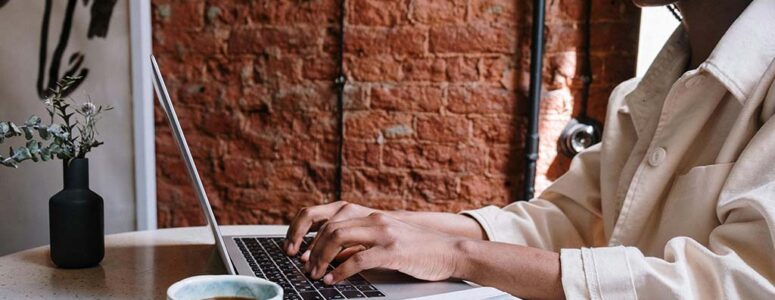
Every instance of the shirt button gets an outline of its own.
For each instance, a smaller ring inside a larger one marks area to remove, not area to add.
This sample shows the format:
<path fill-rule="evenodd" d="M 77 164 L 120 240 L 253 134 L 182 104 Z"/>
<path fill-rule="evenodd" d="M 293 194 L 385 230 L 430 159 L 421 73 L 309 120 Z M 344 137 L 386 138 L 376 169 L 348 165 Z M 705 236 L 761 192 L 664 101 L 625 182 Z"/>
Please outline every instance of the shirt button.
<path fill-rule="evenodd" d="M 649 165 L 653 166 L 651 167 L 656 167 L 662 164 L 666 157 L 666 149 L 662 147 L 657 147 L 657 148 L 653 150 L 648 160 Z"/>

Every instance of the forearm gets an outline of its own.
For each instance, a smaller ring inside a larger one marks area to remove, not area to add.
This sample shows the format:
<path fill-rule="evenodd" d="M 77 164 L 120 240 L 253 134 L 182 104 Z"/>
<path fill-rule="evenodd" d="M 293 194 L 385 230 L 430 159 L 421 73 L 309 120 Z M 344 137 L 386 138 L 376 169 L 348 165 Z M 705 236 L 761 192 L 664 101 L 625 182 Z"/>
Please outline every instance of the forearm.
<path fill-rule="evenodd" d="M 522 246 L 487 241 L 467 240 L 459 240 L 453 250 L 457 259 L 455 263 L 455 277 L 477 283 L 481 285 L 494 287 L 519 297 L 531 299 L 564 299 L 564 294 L 561 279 L 560 258 L 559 253 Z"/>
<path fill-rule="evenodd" d="M 388 214 L 402 221 L 428 228 L 451 235 L 464 237 L 479 240 L 487 240 L 486 234 L 477 221 L 467 216 L 452 213 L 430 212 L 396 211 L 390 211 Z"/>

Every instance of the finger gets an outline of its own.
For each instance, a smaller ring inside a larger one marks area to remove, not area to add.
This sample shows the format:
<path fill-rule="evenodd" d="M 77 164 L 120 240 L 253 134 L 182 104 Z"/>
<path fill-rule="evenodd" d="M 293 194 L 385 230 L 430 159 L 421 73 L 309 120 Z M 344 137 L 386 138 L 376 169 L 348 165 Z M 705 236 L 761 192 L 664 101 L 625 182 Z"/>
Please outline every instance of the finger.
<path fill-rule="evenodd" d="M 377 230 L 368 219 L 361 218 L 335 223 L 329 223 L 327 229 L 318 233 L 320 237 L 316 246 L 311 252 L 308 263 L 311 267 L 310 276 L 316 279 L 322 277 L 327 267 L 340 252 L 349 247 L 360 245 L 369 246 L 375 243 L 380 238 Z"/>
<path fill-rule="evenodd" d="M 330 285 L 341 281 L 362 271 L 379 267 L 384 263 L 383 249 L 379 247 L 375 247 L 367 250 L 356 253 L 328 274 L 324 276 L 323 280 L 325 284 Z"/>
<path fill-rule="evenodd" d="M 356 205 L 348 203 L 344 201 L 340 201 L 335 203 L 341 204 L 339 208 L 325 223 L 321 225 L 318 231 L 323 231 L 328 223 L 332 223 L 344 221 L 355 217 L 355 207 Z M 316 235 L 313 239 L 309 245 L 307 249 L 309 250 L 313 249 L 319 235 Z"/>
<path fill-rule="evenodd" d="M 312 207 L 305 208 L 301 209 L 292 222 L 286 235 L 285 250 L 288 255 L 295 255 L 298 251 L 301 245 L 301 241 L 313 225 L 325 220 L 336 213 L 344 203 L 334 202 L 328 204 Z"/>
<path fill-rule="evenodd" d="M 337 211 L 330 217 L 324 220 L 318 229 L 318 231 L 322 231 L 327 223 L 337 222 L 353 218 L 353 217 L 357 216 L 356 211 L 357 205 L 352 204 L 345 201 L 339 201 L 334 203 L 339 205 Z M 314 246 L 317 240 L 317 234 L 311 242 L 307 248 L 307 250 L 311 250 Z"/>
<path fill-rule="evenodd" d="M 345 249 L 340 252 L 333 260 L 342 262 L 346 260 L 356 253 L 363 251 L 367 249 L 365 246 L 361 245 L 357 245 Z"/>
<path fill-rule="evenodd" d="M 341 206 L 337 212 L 330 218 L 330 222 L 337 222 L 360 217 L 358 207 L 361 206 L 354 204 L 345 202 Z"/>
<path fill-rule="evenodd" d="M 351 256 L 356 253 L 367 249 L 365 246 L 361 245 L 356 245 L 343 250 L 343 251 L 338 254 L 337 255 L 334 259 L 336 261 L 343 261 L 350 257 Z M 306 263 L 309 259 L 309 257 L 311 253 L 312 252 L 308 249 L 301 255 L 300 259 L 301 261 Z"/>
<path fill-rule="evenodd" d="M 301 255 L 300 260 L 305 263 L 309 260 L 309 257 L 311 253 L 312 252 L 308 249 Z"/>

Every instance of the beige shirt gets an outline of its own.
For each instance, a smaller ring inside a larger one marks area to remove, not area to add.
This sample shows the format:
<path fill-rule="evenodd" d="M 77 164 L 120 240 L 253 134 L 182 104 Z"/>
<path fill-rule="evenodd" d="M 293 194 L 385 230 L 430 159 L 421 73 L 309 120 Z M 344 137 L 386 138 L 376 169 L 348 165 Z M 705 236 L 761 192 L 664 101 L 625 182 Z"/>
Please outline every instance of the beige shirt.
<path fill-rule="evenodd" d="M 574 158 L 569 171 L 538 197 L 528 202 L 518 202 L 502 208 L 490 207 L 464 212 L 480 222 L 490 240 L 524 245 L 561 252 L 562 285 L 568 299 L 669 299 L 678 298 L 701 299 L 775 299 L 775 121 L 772 117 L 775 111 L 775 0 L 755 0 L 735 22 L 706 61 L 698 69 L 684 72 L 689 58 L 688 40 L 682 28 L 675 32 L 643 79 L 633 79 L 619 85 L 611 94 L 602 142 Z"/>

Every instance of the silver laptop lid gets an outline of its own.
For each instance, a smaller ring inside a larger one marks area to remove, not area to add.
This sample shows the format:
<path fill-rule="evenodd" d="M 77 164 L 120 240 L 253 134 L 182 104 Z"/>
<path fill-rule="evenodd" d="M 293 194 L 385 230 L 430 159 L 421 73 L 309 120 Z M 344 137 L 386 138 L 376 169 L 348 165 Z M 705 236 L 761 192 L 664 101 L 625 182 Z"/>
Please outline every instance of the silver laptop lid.
<path fill-rule="evenodd" d="M 152 54 L 150 56 L 154 77 L 154 87 L 160 103 L 164 110 L 171 127 L 173 135 L 176 141 L 186 166 L 189 176 L 194 184 L 198 200 L 203 211 L 207 222 L 212 232 L 220 256 L 229 274 L 236 275 L 236 272 L 228 255 L 217 222 L 213 213 L 203 185 L 197 170 L 172 103 L 155 58 Z"/>

